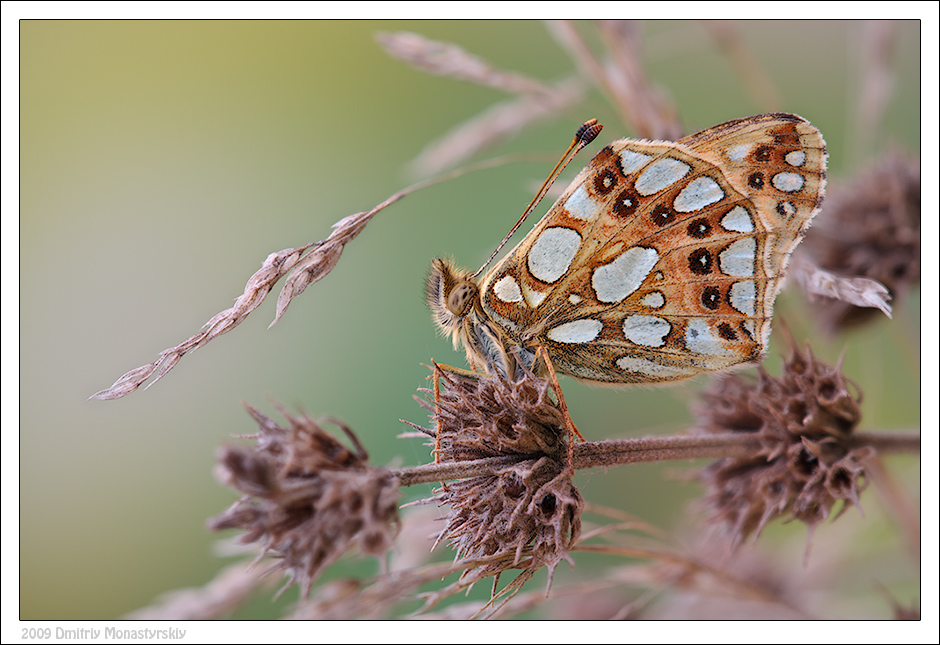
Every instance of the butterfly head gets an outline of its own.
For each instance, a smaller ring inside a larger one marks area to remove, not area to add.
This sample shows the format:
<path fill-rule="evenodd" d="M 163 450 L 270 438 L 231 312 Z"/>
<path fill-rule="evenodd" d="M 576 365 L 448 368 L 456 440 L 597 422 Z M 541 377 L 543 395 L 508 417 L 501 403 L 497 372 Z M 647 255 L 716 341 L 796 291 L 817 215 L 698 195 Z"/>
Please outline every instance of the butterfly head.
<path fill-rule="evenodd" d="M 480 301 L 479 286 L 473 274 L 458 268 L 447 260 L 434 259 L 427 279 L 426 296 L 435 323 L 444 335 L 450 336 L 456 350 L 463 348 L 473 369 L 481 373 L 511 375 L 517 374 L 519 358 L 530 368 L 535 355 L 520 348 L 514 353 L 510 348 L 506 338 L 485 316 Z"/>
<path fill-rule="evenodd" d="M 479 288 L 469 272 L 457 268 L 449 261 L 442 259 L 435 259 L 432 263 L 427 280 L 426 293 L 426 300 L 432 312 L 432 318 L 442 332 L 452 337 L 456 346 L 458 344 L 460 332 L 465 318 L 473 308 L 478 298 Z"/>

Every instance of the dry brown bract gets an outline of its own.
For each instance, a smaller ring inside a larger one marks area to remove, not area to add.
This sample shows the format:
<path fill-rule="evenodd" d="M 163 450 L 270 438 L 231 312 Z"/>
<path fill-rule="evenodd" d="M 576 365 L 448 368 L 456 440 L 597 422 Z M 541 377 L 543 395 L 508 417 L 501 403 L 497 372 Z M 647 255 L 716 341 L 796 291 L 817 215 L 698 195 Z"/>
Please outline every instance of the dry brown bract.
<path fill-rule="evenodd" d="M 381 555 L 391 547 L 398 527 L 397 505 L 399 494 L 397 478 L 387 469 L 367 465 L 367 455 L 350 429 L 333 420 L 353 442 L 356 451 L 350 450 L 325 431 L 313 420 L 305 416 L 295 418 L 282 411 L 289 424 L 286 429 L 249 407 L 259 427 L 255 446 L 226 446 L 221 450 L 217 472 L 220 481 L 246 494 L 224 513 L 209 521 L 210 528 L 217 530 L 235 528 L 246 530 L 242 542 L 261 542 L 263 555 L 271 552 L 281 558 L 279 566 L 289 572 L 290 582 L 299 581 L 305 596 L 321 570 L 355 544 L 365 554 Z"/>
<path fill-rule="evenodd" d="M 886 157 L 882 163 L 863 172 L 850 184 L 833 186 L 827 195 L 825 207 L 805 240 L 805 245 L 812 253 L 818 265 L 836 274 L 847 276 L 862 276 L 878 281 L 886 286 L 896 301 L 920 281 L 920 227 L 921 215 L 920 184 L 920 165 L 917 159 L 894 154 Z M 847 298 L 834 300 L 826 298 L 819 308 L 819 318 L 832 331 L 869 321 L 874 314 L 873 310 Z"/>
<path fill-rule="evenodd" d="M 734 374 L 716 380 L 705 393 L 707 403 L 698 409 L 700 428 L 709 433 L 739 432 L 759 437 L 761 448 L 750 457 L 720 459 L 699 472 L 707 487 L 704 506 L 714 522 L 725 525 L 730 531 L 735 545 L 752 534 L 756 537 L 770 519 L 787 514 L 813 528 L 829 516 L 834 505 L 841 500 L 858 505 L 859 494 L 865 486 L 863 463 L 876 453 L 871 446 L 858 446 L 852 434 L 860 418 L 860 394 L 854 395 L 839 368 L 821 363 L 807 347 L 805 353 L 794 349 L 791 358 L 785 364 L 781 378 L 772 377 L 760 367 L 757 383 Z"/>

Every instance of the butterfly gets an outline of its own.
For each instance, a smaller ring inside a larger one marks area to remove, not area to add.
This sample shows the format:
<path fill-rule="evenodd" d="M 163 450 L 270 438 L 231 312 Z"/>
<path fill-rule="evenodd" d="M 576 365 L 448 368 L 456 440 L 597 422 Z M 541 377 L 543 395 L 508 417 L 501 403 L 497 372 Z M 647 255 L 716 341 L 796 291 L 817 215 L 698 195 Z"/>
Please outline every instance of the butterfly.
<path fill-rule="evenodd" d="M 584 167 L 550 209 L 518 245 L 481 277 L 436 258 L 428 276 L 427 299 L 438 328 L 464 349 L 475 372 L 513 376 L 520 360 L 530 368 L 541 354 L 550 370 L 590 382 L 612 384 L 665 383 L 761 361 L 769 340 L 774 303 L 790 257 L 820 207 L 825 190 L 827 151 L 822 134 L 800 115 L 770 113 L 729 121 L 673 142 L 621 139 L 606 146 Z"/>

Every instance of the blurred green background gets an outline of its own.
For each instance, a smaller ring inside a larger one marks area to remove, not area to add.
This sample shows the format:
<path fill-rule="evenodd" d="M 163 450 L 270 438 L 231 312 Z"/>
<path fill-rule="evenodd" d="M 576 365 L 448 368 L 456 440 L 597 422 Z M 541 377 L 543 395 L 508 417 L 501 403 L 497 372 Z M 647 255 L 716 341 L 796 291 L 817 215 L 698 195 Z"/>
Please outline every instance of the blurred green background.
<path fill-rule="evenodd" d="M 413 181 L 405 167 L 428 142 L 507 96 L 496 91 L 421 73 L 385 55 L 374 41 L 375 32 L 407 30 L 460 45 L 498 66 L 550 81 L 575 73 L 576 67 L 538 22 L 25 21 L 21 23 L 20 408 L 20 617 L 24 619 L 110 619 L 145 605 L 164 591 L 203 584 L 230 561 L 218 556 L 205 522 L 236 499 L 212 477 L 216 446 L 255 428 L 241 404 L 247 401 L 273 417 L 272 397 L 291 408 L 344 419 L 358 434 L 377 464 L 417 464 L 429 460 L 429 449 L 420 440 L 395 438 L 407 428 L 398 419 L 427 420 L 411 396 L 424 382 L 430 358 L 461 366 L 464 359 L 436 334 L 423 301 L 423 280 L 430 259 L 448 254 L 467 267 L 477 267 L 513 223 L 552 164 L 527 163 L 476 173 L 408 197 L 379 215 L 346 250 L 334 273 L 305 292 L 271 331 L 275 295 L 235 330 L 185 359 L 155 387 L 112 402 L 88 401 L 88 396 L 196 332 L 205 321 L 228 306 L 269 253 L 327 237 L 333 222 L 378 203 Z M 779 108 L 803 115 L 821 129 L 829 145 L 831 181 L 857 170 L 891 145 L 915 152 L 920 148 L 919 24 L 901 22 L 893 58 L 893 92 L 882 135 L 866 156 L 857 157 L 851 130 L 862 70 L 862 25 L 851 22 L 741 22 L 737 26 L 784 100 Z M 835 362 L 845 353 L 845 371 L 865 391 L 863 428 L 919 427 L 919 291 L 901 303 L 893 321 L 883 319 L 852 335 L 828 338 L 816 334 L 806 301 L 796 292 L 782 295 L 778 310 L 824 361 Z M 690 131 L 760 111 L 701 23 L 644 23 L 644 57 L 649 75 L 674 101 Z M 589 439 L 674 432 L 690 426 L 689 404 L 705 380 L 672 388 L 612 390 L 562 380 L 573 417 Z M 688 508 L 700 488 L 670 477 L 684 466 L 673 464 L 580 474 L 585 499 L 629 511 L 682 535 L 695 531 Z M 584 104 L 497 147 L 489 155 L 518 151 L 559 155 L 582 120 L 597 116 L 606 126 L 595 148 L 629 134 L 605 99 L 596 93 Z M 897 567 L 857 573 L 864 586 L 877 577 L 908 602 L 916 591 L 917 564 L 899 556 Z M 844 520 L 901 549 L 902 539 L 869 494 L 863 519 L 852 509 Z M 917 490 L 919 459 L 888 459 L 903 484 Z M 243 615 L 280 615 L 266 597 Z M 776 340 L 767 367 L 777 374 L 782 345 Z M 350 565 L 359 575 L 376 572 L 374 559 Z M 430 486 L 409 492 L 412 498 L 429 494 Z"/>

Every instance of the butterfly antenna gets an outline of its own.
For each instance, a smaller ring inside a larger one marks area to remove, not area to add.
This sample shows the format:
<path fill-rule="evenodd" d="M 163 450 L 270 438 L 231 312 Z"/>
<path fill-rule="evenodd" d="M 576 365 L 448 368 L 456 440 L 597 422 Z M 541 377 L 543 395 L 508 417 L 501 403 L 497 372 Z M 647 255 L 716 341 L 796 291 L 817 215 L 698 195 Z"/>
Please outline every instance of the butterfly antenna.
<path fill-rule="evenodd" d="M 470 277 L 475 278 L 486 268 L 538 204 L 547 192 L 558 176 L 577 153 L 596 138 L 603 128 L 602 124 L 598 123 L 597 119 L 591 119 L 580 126 L 568 148 L 559 160 L 539 190 L 522 215 L 484 264 Z"/>

